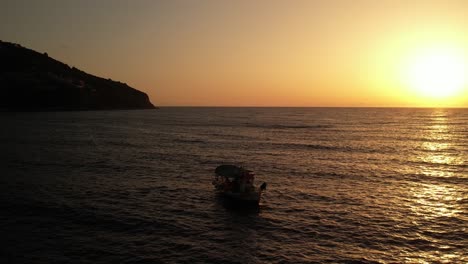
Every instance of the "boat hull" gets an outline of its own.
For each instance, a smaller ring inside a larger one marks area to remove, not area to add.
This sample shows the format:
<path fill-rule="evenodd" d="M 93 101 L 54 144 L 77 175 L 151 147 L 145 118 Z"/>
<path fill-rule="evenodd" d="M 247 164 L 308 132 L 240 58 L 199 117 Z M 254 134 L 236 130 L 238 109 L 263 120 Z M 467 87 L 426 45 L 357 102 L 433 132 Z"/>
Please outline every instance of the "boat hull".
<path fill-rule="evenodd" d="M 241 193 L 226 191 L 224 192 L 219 192 L 219 194 L 233 202 L 251 204 L 259 204 L 261 197 L 261 192 Z"/>

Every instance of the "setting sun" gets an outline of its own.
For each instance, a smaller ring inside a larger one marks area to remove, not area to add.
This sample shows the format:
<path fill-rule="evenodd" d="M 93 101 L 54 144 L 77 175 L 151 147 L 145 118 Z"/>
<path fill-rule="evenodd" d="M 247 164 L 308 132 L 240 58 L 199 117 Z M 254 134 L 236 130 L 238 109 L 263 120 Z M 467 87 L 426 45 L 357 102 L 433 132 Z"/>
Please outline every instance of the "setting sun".
<path fill-rule="evenodd" d="M 437 99 L 452 97 L 459 95 L 466 84 L 465 71 L 466 73 L 466 64 L 462 53 L 452 49 L 447 49 L 439 48 L 437 49 L 428 49 L 418 53 L 410 59 L 407 66 L 406 73 L 406 78 L 408 86 L 422 96 Z"/>

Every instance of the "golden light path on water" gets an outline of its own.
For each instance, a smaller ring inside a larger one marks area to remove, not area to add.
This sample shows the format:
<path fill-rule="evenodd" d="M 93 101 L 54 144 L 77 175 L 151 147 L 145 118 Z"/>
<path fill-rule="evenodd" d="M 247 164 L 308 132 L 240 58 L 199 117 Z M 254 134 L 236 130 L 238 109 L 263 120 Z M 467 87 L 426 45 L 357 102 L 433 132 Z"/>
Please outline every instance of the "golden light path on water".
<path fill-rule="evenodd" d="M 436 109 L 420 108 L 384 109 L 350 108 L 339 109 L 293 108 L 170 108 L 157 111 L 27 113 L 4 117 L 4 130 L 0 130 L 0 142 L 5 149 L 2 153 L 8 177 L 0 177 L 0 190 L 4 212 L 4 236 L 12 240 L 4 249 L 20 259 L 16 263 L 26 263 L 32 259 L 45 262 L 71 262 L 79 256 L 83 263 L 96 263 L 96 252 L 104 252 L 102 262 L 107 264 L 109 253 L 116 253 L 115 262 L 137 261 L 141 262 L 274 263 L 468 263 L 468 163 L 468 109 Z M 266 181 L 268 186 L 259 208 L 252 210 L 236 210 L 219 199 L 211 183 L 214 168 L 225 162 L 235 162 L 255 171 L 257 185 Z M 63 239 L 67 239 L 65 246 L 57 246 Z M 44 232 L 44 227 L 53 227 L 50 231 Z"/>
<path fill-rule="evenodd" d="M 453 147 L 451 143 L 447 143 L 452 139 L 451 133 L 449 128 L 448 121 L 446 116 L 438 116 L 433 119 L 435 123 L 429 127 L 429 133 L 428 138 L 432 141 L 428 142 L 424 142 L 421 147 L 426 150 L 426 155 L 419 157 L 419 159 L 429 164 L 436 164 L 459 165 L 463 163 L 462 155 L 451 154 L 447 153 Z M 453 173 L 439 170 L 435 170 L 431 168 L 426 166 L 424 169 L 423 173 L 427 175 L 434 176 L 453 176 Z"/>
<path fill-rule="evenodd" d="M 465 191 L 456 185 L 452 184 L 447 184 L 438 181 L 433 183 L 421 183 L 410 189 L 412 200 L 410 209 L 417 218 L 422 222 L 437 222 L 442 218 L 464 218 L 464 210 L 461 206 L 461 201 L 468 198 Z M 452 147 L 450 126 L 448 118 L 444 110 L 436 110 L 433 114 L 433 124 L 428 127 L 428 133 L 427 138 L 431 140 L 430 142 L 423 142 L 422 147 L 425 151 L 417 158 L 425 164 L 460 165 L 464 163 L 463 153 L 449 153 Z M 422 261 L 418 263 L 432 263 L 429 261 L 437 259 L 445 263 L 451 263 L 459 261 L 463 258 L 463 251 L 458 254 L 440 252 L 446 249 L 450 249 L 450 245 L 441 245 L 436 251 L 430 252 L 408 254 L 411 260 L 416 254 Z M 426 165 L 422 165 L 422 174 L 431 177 L 442 177 L 447 178 L 456 176 L 451 170 L 443 170 L 436 166 Z M 431 233 L 444 234 L 449 227 L 439 224 L 424 227 L 425 231 Z M 431 240 L 435 243 L 441 242 L 420 232 L 420 238 L 426 240 Z"/>

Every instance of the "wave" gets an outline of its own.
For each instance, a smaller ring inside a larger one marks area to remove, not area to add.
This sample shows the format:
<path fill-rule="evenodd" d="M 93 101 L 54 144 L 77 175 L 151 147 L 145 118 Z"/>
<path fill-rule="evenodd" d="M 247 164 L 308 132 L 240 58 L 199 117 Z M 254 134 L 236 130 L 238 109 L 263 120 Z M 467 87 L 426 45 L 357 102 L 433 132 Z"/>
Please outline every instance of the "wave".
<path fill-rule="evenodd" d="M 274 129 L 327 129 L 335 127 L 332 125 L 319 125 L 321 124 L 315 125 L 302 125 L 296 124 L 298 125 L 293 124 L 289 125 L 283 124 L 259 124 L 249 123 L 245 123 L 244 126 L 247 127 L 263 128 Z"/>
<path fill-rule="evenodd" d="M 324 145 L 320 144 L 298 143 L 263 143 L 264 147 L 272 146 L 276 149 L 287 150 L 293 150 L 297 149 L 308 150 L 314 150 L 333 151 L 349 153 L 356 153 L 377 154 L 389 154 L 394 153 L 398 150 L 392 147 L 370 148 L 363 146 L 338 145 Z"/>
<path fill-rule="evenodd" d="M 452 167 L 462 169 L 468 168 L 468 165 L 463 163 L 457 164 L 458 163 L 440 162 L 435 162 L 419 160 L 409 160 L 405 162 L 407 162 L 413 164 L 426 166 L 437 167 L 441 166 L 446 167 Z"/>
<path fill-rule="evenodd" d="M 412 182 L 416 182 L 420 183 L 429 182 L 440 184 L 466 184 L 467 177 L 462 175 L 456 174 L 451 175 L 453 176 L 445 176 L 431 175 L 418 173 L 414 174 L 413 173 L 409 174 L 400 174 L 398 175 L 396 174 L 390 177 L 396 180 L 402 180 Z"/>
<path fill-rule="evenodd" d="M 174 139 L 173 142 L 178 143 L 200 143 L 204 144 L 202 143 L 207 143 L 206 141 L 198 139 Z"/>
<path fill-rule="evenodd" d="M 173 126 L 180 126 L 187 127 L 188 124 L 191 127 L 220 127 L 241 128 L 251 128 L 274 129 L 331 129 L 335 127 L 335 125 L 327 124 L 308 125 L 298 124 L 269 124 L 251 123 L 246 123 L 189 123 L 191 124 L 183 123 L 167 123 L 164 125 Z"/>

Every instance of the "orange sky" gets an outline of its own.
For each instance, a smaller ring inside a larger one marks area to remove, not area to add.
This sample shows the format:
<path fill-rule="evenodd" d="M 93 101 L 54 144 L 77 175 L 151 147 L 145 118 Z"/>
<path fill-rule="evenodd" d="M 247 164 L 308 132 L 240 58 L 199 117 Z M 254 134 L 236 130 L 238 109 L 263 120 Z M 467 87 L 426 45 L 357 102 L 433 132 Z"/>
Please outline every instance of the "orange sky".
<path fill-rule="evenodd" d="M 441 106 L 468 107 L 468 81 L 454 93 L 444 98 L 430 97 L 405 79 L 413 55 L 426 48 L 437 47 L 442 52 L 456 50 L 456 54 L 466 65 L 468 49 L 468 1 L 371 1 L 358 0 L 298 1 L 245 1 L 143 1 L 56 1 L 6 1 L 0 12 L 0 36 L 2 40 L 15 42 L 42 52 L 46 51 L 52 57 L 96 75 L 124 82 L 147 93 L 154 104 L 161 106 L 176 105 L 199 106 Z"/>

